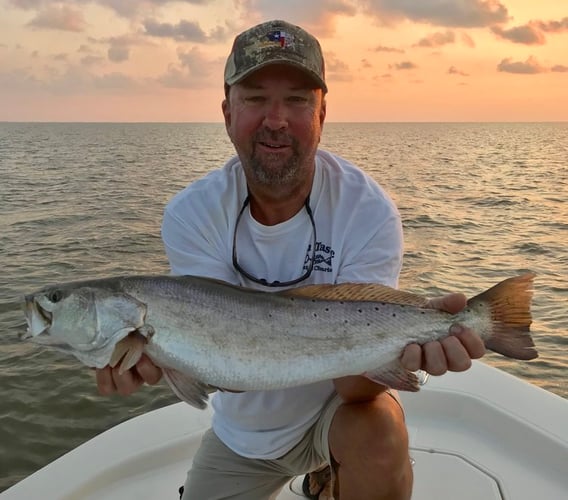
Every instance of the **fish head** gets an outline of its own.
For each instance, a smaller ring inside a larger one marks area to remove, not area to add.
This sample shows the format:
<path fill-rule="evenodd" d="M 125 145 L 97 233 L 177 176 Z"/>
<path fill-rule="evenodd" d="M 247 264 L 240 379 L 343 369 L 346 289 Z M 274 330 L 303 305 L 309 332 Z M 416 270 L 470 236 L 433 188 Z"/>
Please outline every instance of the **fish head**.
<path fill-rule="evenodd" d="M 72 353 L 82 361 L 90 366 L 103 367 L 108 363 L 115 345 L 129 333 L 143 326 L 147 311 L 146 305 L 122 291 L 111 290 L 91 284 L 79 283 L 47 287 L 24 297 L 24 310 L 28 328 L 21 338 L 26 339 L 41 345 Z"/>

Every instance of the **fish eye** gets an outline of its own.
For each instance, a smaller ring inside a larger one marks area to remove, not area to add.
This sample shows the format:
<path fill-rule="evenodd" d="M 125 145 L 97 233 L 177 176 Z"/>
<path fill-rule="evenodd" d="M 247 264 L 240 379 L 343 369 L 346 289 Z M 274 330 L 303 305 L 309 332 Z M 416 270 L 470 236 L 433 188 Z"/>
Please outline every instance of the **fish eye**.
<path fill-rule="evenodd" d="M 55 303 L 59 302 L 63 297 L 63 295 L 61 291 L 57 290 L 53 290 L 48 293 L 47 296 L 50 302 Z"/>

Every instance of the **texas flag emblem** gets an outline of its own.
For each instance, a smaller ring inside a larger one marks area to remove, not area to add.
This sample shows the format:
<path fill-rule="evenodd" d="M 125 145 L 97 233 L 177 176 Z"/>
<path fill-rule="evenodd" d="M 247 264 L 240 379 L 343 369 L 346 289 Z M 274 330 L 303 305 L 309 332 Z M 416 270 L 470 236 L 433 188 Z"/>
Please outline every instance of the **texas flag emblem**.
<path fill-rule="evenodd" d="M 280 30 L 268 32 L 267 37 L 269 41 L 277 43 L 283 48 L 287 47 L 292 45 L 293 41 L 293 36 L 287 32 Z"/>

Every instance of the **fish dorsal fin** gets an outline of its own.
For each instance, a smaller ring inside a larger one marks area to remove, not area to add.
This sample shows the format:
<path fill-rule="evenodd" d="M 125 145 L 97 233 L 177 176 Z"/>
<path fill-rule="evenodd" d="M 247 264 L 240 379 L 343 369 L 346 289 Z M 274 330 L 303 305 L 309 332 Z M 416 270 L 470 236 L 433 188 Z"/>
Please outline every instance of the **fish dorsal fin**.
<path fill-rule="evenodd" d="M 311 285 L 287 290 L 279 293 L 285 296 L 312 299 L 336 301 L 357 301 L 380 302 L 408 305 L 419 307 L 428 307 L 428 300 L 426 297 L 408 292 L 401 291 L 381 284 L 361 283 L 343 283 L 341 284 L 331 284 Z"/>

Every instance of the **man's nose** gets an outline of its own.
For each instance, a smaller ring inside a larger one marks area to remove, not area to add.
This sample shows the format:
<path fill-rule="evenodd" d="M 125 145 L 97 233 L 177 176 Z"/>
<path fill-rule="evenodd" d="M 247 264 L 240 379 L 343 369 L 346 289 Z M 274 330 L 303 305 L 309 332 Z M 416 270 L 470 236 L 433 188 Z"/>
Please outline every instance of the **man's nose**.
<path fill-rule="evenodd" d="M 287 114 L 286 108 L 282 102 L 273 101 L 268 103 L 266 109 L 263 122 L 263 125 L 272 130 L 280 130 L 287 127 L 288 123 Z"/>

